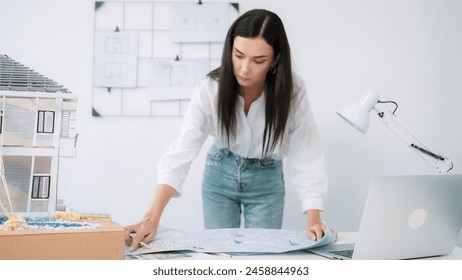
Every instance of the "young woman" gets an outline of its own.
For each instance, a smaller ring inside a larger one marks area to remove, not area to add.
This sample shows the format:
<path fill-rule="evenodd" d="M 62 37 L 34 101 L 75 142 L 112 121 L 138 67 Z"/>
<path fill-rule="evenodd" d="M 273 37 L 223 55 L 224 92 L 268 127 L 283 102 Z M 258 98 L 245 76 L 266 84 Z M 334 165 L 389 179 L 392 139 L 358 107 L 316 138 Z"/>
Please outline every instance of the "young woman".
<path fill-rule="evenodd" d="M 141 241 L 148 242 L 154 239 L 164 207 L 172 197 L 180 195 L 182 184 L 186 177 L 191 163 L 197 156 L 206 138 L 211 135 L 215 140 L 207 156 L 202 186 L 204 221 L 206 228 L 217 228 L 240 227 L 242 213 L 245 227 L 264 228 L 281 228 L 285 195 L 282 159 L 287 158 L 288 176 L 296 190 L 307 218 L 307 237 L 320 240 L 326 229 L 319 213 L 324 209 L 324 196 L 327 189 L 327 176 L 322 148 L 303 81 L 293 72 L 289 45 L 282 21 L 276 14 L 266 10 L 257 9 L 246 12 L 231 25 L 225 40 L 221 66 L 213 71 L 196 86 L 188 109 L 185 115 L 180 135 L 168 149 L 158 165 L 158 183 L 151 206 L 140 223 L 125 227 L 125 240 L 135 250 Z"/>

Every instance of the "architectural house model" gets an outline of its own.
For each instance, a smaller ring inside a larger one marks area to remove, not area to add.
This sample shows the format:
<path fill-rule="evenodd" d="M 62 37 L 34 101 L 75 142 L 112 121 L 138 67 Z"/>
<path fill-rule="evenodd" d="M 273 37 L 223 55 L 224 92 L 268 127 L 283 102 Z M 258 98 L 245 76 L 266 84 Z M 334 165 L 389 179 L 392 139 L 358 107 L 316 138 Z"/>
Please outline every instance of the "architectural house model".
<path fill-rule="evenodd" d="M 72 184 L 72 169 L 75 153 L 77 136 L 75 127 L 77 98 L 67 89 L 50 79 L 39 74 L 4 55 L 0 55 L 0 212 L 0 260 L 99 260 L 124 259 L 124 232 L 121 226 L 107 219 L 76 215 L 77 222 L 68 220 L 68 214 L 72 216 L 77 213 L 69 212 L 70 188 Z"/>
<path fill-rule="evenodd" d="M 3 159 L 3 171 L 8 185 L 13 209 L 8 210 L 21 213 L 44 212 L 52 212 L 58 210 L 65 210 L 64 201 L 66 197 L 66 188 L 69 189 L 71 180 L 69 171 L 75 156 L 77 134 L 75 129 L 77 97 L 64 87 L 4 55 L 0 54 L 0 159 Z M 3 187 L 0 187 L 0 200 L 6 208 L 11 208 Z"/>

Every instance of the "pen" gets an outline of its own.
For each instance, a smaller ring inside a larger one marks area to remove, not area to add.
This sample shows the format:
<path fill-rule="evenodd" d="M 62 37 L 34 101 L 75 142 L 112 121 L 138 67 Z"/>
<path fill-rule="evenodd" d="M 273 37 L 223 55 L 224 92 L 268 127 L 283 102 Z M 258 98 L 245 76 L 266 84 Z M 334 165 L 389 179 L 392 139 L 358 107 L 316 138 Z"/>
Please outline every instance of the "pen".
<path fill-rule="evenodd" d="M 220 252 L 211 252 L 207 254 L 210 254 L 220 256 L 230 258 L 232 258 L 232 255 Z"/>
<path fill-rule="evenodd" d="M 155 248 L 143 242 L 140 242 L 140 246 L 141 245 L 146 248 L 150 250 L 155 250 Z"/>

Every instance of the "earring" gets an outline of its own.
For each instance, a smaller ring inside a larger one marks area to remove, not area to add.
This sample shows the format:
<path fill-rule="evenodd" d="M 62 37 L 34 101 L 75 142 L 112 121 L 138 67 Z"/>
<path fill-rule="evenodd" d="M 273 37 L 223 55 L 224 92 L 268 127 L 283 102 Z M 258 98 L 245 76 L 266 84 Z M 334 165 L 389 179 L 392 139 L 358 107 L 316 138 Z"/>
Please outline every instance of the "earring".
<path fill-rule="evenodd" d="M 276 73 L 277 69 L 274 65 L 271 65 L 270 69 L 269 70 L 270 73 L 274 75 Z"/>

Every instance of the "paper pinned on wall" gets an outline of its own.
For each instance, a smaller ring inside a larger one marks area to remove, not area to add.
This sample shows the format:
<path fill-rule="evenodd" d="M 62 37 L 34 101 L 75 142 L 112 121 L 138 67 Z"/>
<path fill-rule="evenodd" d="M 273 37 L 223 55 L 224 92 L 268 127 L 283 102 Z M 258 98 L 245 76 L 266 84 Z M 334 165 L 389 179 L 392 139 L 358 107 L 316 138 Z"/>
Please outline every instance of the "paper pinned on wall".
<path fill-rule="evenodd" d="M 151 100 L 175 100 L 190 99 L 196 83 L 207 74 L 209 68 L 207 59 L 184 59 L 180 60 L 166 59 L 153 59 L 150 63 L 150 83 L 149 88 Z"/>
<path fill-rule="evenodd" d="M 172 40 L 175 42 L 223 42 L 229 27 L 229 3 L 205 3 L 201 4 L 193 3 L 174 3 L 172 11 Z"/>
<path fill-rule="evenodd" d="M 95 56 L 94 79 L 94 85 L 101 87 L 134 88 L 137 84 L 138 32 L 126 31 L 98 30 L 95 35 Z"/>

